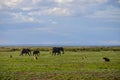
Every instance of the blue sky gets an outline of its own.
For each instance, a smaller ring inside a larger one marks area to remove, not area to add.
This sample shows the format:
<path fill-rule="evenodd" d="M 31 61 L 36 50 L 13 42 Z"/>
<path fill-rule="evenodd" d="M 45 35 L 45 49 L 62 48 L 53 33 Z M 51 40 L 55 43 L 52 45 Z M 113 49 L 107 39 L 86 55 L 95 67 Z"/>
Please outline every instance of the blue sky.
<path fill-rule="evenodd" d="M 24 44 L 45 45 L 73 45 L 77 46 L 90 45 L 111 45 L 109 46 L 116 45 L 120 45 L 120 0 L 0 0 L 0 45 L 20 45 Z"/>

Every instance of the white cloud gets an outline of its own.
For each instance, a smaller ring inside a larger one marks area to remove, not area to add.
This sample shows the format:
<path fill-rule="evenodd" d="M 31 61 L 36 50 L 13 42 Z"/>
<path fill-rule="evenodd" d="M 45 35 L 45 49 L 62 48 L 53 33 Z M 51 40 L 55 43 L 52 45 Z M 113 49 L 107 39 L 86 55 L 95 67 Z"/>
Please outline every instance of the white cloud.
<path fill-rule="evenodd" d="M 62 14 L 62 16 L 66 16 L 71 15 L 71 11 L 68 9 L 64 9 L 66 8 L 62 9 L 64 8 L 55 7 L 51 9 L 46 10 L 48 11 L 45 11 L 49 14 L 61 16 Z"/>
<path fill-rule="evenodd" d="M 33 9 L 32 7 L 22 7 L 21 9 L 24 11 L 29 11 Z"/>
<path fill-rule="evenodd" d="M 4 1 L 1 0 L 0 2 L 1 2 L 8 7 L 12 7 L 13 8 L 17 6 L 23 2 L 25 0 L 2 0 Z"/>
<path fill-rule="evenodd" d="M 100 8 L 103 6 L 101 4 L 107 3 L 110 0 L 0 0 L 0 10 L 4 8 L 4 10 L 7 10 L 11 12 L 18 11 L 18 13 L 24 13 L 22 14 L 13 14 L 16 21 L 16 18 L 18 21 L 18 19 L 24 22 L 40 22 L 41 20 L 37 18 L 43 16 L 81 16 L 81 14 L 84 18 L 84 16 L 88 18 L 120 18 L 120 9 L 115 10 L 114 8 L 108 7 L 106 10 L 106 6 L 104 6 L 105 8 L 104 10 Z M 10 11 L 9 7 L 13 9 Z M 53 22 L 53 23 L 57 24 L 54 22 Z M 118 0 L 119 1 L 120 3 L 120 0 Z"/>
<path fill-rule="evenodd" d="M 19 8 L 22 9 L 24 11 L 28 11 L 36 9 L 43 6 L 39 6 L 39 4 L 44 0 L 25 0 L 23 4 L 24 5 Z M 25 1 L 26 1 L 26 2 L 25 3 Z M 27 3 L 29 4 L 26 4 Z"/>
<path fill-rule="evenodd" d="M 74 1 L 75 0 L 54 0 L 55 2 L 61 4 L 70 3 Z"/>
<path fill-rule="evenodd" d="M 5 8 L 3 9 L 8 9 L 6 8 L 13 9 L 21 9 L 25 11 L 28 10 L 26 11 L 31 10 L 37 7 L 41 7 L 39 5 L 40 2 L 42 2 L 42 0 L 0 0 L 0 5 L 3 5 L 1 6 Z"/>
<path fill-rule="evenodd" d="M 74 3 L 81 4 L 100 4 L 98 3 L 102 4 L 100 3 L 105 3 L 109 0 L 55 0 L 53 1 L 59 4 L 70 4 L 70 2 L 73 6 Z"/>
<path fill-rule="evenodd" d="M 32 0 L 32 3 L 35 4 L 36 4 L 43 1 L 44 0 Z"/>
<path fill-rule="evenodd" d="M 37 8 L 35 6 L 31 7 L 32 6 L 24 6 L 20 8 L 24 11 L 19 12 L 19 10 L 17 13 L 13 11 L 13 12 L 9 10 L 4 12 L 7 13 L 4 15 L 10 16 L 9 19 L 6 19 L 8 23 L 9 22 L 21 22 L 19 23 L 24 22 L 34 22 L 41 23 L 42 21 L 41 17 L 40 19 L 39 17 L 45 15 L 45 16 L 50 15 L 48 16 L 52 15 L 55 16 L 53 15 L 60 16 L 64 15 L 65 16 L 70 14 L 68 10 L 66 9 L 59 8 L 55 7 L 51 8 L 46 8 L 38 9 L 34 11 L 32 11 L 33 7 Z M 43 1 L 41 0 L 32 0 L 34 4 L 38 2 Z M 53 22 L 51 23 L 55 24 L 57 23 Z M 1 9 L 1 5 L 0 7 Z M 12 14 L 12 18 L 11 16 Z M 5 19 L 4 20 L 5 22 Z M 8 21 L 9 20 L 11 21 Z"/>
<path fill-rule="evenodd" d="M 30 10 L 43 7 L 52 8 L 58 7 L 62 7 L 64 10 L 64 8 L 68 8 L 69 7 L 71 9 L 75 9 L 71 7 L 76 6 L 76 8 L 80 8 L 77 6 L 85 7 L 89 5 L 93 5 L 96 4 L 97 5 L 103 3 L 105 3 L 109 0 L 45 0 L 47 1 L 41 0 L 0 0 L 0 4 L 4 5 L 4 8 L 10 7 L 11 8 L 17 9 L 21 9 L 25 11 L 26 9 L 27 11 Z M 51 7 L 50 6 L 50 5 L 55 5 Z M 62 5 L 59 5 L 60 4 Z"/>
<path fill-rule="evenodd" d="M 53 8 L 49 8 L 37 11 L 29 12 L 28 15 L 35 16 L 37 15 L 38 16 L 46 15 L 45 16 L 47 15 L 58 16 L 70 16 L 72 13 L 72 11 L 66 8 L 55 7 Z"/>
<path fill-rule="evenodd" d="M 37 23 L 35 22 L 40 23 L 42 22 L 42 21 L 33 17 L 20 13 L 11 13 L 13 14 L 10 14 L 14 16 L 14 20 L 17 22 L 30 22 L 35 23 L 33 22 Z"/>
<path fill-rule="evenodd" d="M 18 8 L 24 11 L 31 11 L 35 9 L 38 9 L 42 7 L 41 4 L 42 0 L 24 0 L 24 1 Z"/>
<path fill-rule="evenodd" d="M 64 13 L 65 13 L 69 16 L 75 16 L 80 15 L 85 16 L 85 15 L 90 13 L 88 12 L 94 12 L 94 10 L 98 9 L 102 6 L 101 5 L 108 2 L 108 0 L 53 0 L 58 4 L 57 7 L 55 7 L 50 10 L 51 13 L 55 13 L 59 15 L 59 12 Z M 62 8 L 62 12 L 61 10 Z"/>

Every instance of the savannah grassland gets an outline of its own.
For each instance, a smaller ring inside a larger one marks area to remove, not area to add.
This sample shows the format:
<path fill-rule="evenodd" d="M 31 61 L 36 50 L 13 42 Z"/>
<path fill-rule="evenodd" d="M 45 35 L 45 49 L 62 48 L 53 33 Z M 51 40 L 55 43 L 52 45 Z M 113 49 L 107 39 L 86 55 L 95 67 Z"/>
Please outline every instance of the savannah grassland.
<path fill-rule="evenodd" d="M 38 60 L 35 60 L 33 56 L 19 56 L 20 52 L 20 51 L 22 47 L 0 47 L 0 80 L 120 80 L 120 47 L 65 47 L 65 54 L 64 54 L 60 56 L 53 56 L 50 54 L 51 50 L 51 47 L 30 47 L 31 50 L 38 49 L 41 51 L 40 55 L 38 56 Z M 110 62 L 106 62 L 101 58 L 106 57 L 110 58 Z M 10 55 L 12 55 L 12 58 L 10 58 Z"/>

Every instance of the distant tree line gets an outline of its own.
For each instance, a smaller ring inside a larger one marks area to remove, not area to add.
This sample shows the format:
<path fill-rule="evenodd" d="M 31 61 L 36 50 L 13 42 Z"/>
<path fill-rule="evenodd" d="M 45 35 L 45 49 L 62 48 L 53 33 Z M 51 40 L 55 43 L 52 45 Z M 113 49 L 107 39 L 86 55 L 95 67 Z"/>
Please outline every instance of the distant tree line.
<path fill-rule="evenodd" d="M 120 47 L 64 47 L 64 50 L 67 51 L 75 52 L 86 51 L 98 51 L 96 52 L 101 51 L 120 51 Z M 20 47 L 15 48 L 13 47 L 0 47 L 0 52 L 8 52 L 17 51 L 21 51 L 22 47 L 18 48 Z M 52 49 L 52 47 L 30 47 L 29 49 L 33 50 L 32 51 L 36 49 L 42 51 L 51 51 Z"/>
<path fill-rule="evenodd" d="M 65 48 L 65 51 L 67 51 L 77 52 L 82 51 L 98 51 L 96 52 L 103 51 L 120 51 L 120 47 L 82 47 L 78 48 L 80 47 L 76 48 L 78 47 L 72 48 L 73 47 L 69 48 Z"/>

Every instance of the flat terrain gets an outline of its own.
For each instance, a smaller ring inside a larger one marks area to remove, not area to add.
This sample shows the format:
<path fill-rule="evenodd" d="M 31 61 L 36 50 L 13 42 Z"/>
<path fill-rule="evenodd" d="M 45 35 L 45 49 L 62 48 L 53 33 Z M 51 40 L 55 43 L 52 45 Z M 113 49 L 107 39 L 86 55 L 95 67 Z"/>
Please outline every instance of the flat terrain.
<path fill-rule="evenodd" d="M 49 51 L 41 51 L 40 55 L 38 56 L 38 60 L 36 60 L 35 61 L 34 56 L 19 56 L 20 52 L 21 51 L 1 51 L 0 54 L 0 80 L 120 80 L 120 51 L 81 51 L 75 52 L 69 51 L 65 51 L 65 54 L 64 54 L 60 56 L 52 56 Z M 102 58 L 104 57 L 108 57 L 110 60 L 110 62 L 105 62 Z M 10 55 L 12 55 L 12 58 L 10 58 Z"/>

